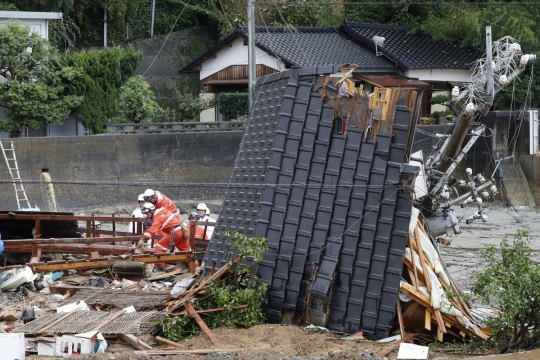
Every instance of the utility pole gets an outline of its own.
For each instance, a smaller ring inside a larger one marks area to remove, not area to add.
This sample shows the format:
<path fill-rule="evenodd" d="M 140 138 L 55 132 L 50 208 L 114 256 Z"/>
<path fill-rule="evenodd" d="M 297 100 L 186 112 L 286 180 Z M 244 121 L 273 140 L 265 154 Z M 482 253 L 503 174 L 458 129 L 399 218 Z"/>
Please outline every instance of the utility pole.
<path fill-rule="evenodd" d="M 486 26 L 486 68 L 487 71 L 486 76 L 486 99 L 489 105 L 493 105 L 494 97 L 494 89 L 493 72 L 492 63 L 493 65 L 492 48 L 492 39 L 491 26 Z"/>
<path fill-rule="evenodd" d="M 151 23 L 150 32 L 150 36 L 153 37 L 154 28 L 155 10 L 155 0 L 152 0 L 151 13 Z"/>
<path fill-rule="evenodd" d="M 255 27 L 254 4 L 255 0 L 247 0 L 248 20 L 248 80 L 249 102 L 249 112 L 251 113 L 254 107 L 254 94 L 256 78 L 256 62 L 255 39 Z"/>
<path fill-rule="evenodd" d="M 104 8 L 104 46 L 106 49 L 107 45 L 107 8 Z"/>

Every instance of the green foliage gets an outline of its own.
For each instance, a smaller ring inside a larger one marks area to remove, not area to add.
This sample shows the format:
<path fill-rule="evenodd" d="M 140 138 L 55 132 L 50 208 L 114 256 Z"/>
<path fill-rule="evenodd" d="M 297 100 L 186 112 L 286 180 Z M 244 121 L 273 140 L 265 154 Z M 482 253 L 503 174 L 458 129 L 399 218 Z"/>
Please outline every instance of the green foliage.
<path fill-rule="evenodd" d="M 209 109 L 215 106 L 215 100 L 209 99 L 204 98 L 202 93 L 199 95 L 193 95 L 190 93 L 183 93 L 177 90 L 177 98 L 178 100 L 174 108 L 173 108 L 176 114 L 176 118 L 183 122 L 195 122 L 199 121 L 199 116 L 201 111 Z"/>
<path fill-rule="evenodd" d="M 493 340 L 497 345 L 501 353 L 514 352 L 520 349 L 528 349 L 537 347 L 540 340 L 540 314 L 538 310 L 540 305 L 540 266 L 534 262 L 529 245 L 529 235 L 527 231 L 518 231 L 512 243 L 505 237 L 499 249 L 494 246 L 490 246 L 482 252 L 483 256 L 488 263 L 483 273 L 479 274 L 473 287 L 472 291 L 482 303 L 491 305 L 500 310 L 496 317 L 488 321 L 488 325 L 494 335 Z"/>
<path fill-rule="evenodd" d="M 143 55 L 139 52 L 134 52 L 131 48 L 127 51 L 116 47 L 96 51 L 90 50 L 82 51 L 68 58 L 68 62 L 73 66 L 82 70 L 84 74 L 84 101 L 78 109 L 79 113 L 79 117 L 84 126 L 93 134 L 103 133 L 107 122 L 116 116 L 118 108 L 119 89 L 135 72 L 140 63 Z"/>
<path fill-rule="evenodd" d="M 248 110 L 249 94 L 245 93 L 220 93 L 219 95 L 218 102 L 219 110 L 222 115 L 224 121 L 229 121 L 234 120 L 242 116 L 247 115 Z"/>
<path fill-rule="evenodd" d="M 112 120 L 112 122 L 119 123 L 140 123 L 151 122 L 154 120 L 156 112 L 160 110 L 153 93 L 148 84 L 140 74 L 127 80 L 125 84 L 119 90 L 120 93 L 118 101 L 118 113 Z"/>
<path fill-rule="evenodd" d="M 208 313 L 201 313 L 208 328 L 215 328 L 223 326 L 232 327 L 247 327 L 263 323 L 265 318 L 260 305 L 261 300 L 267 293 L 267 283 L 258 283 L 251 270 L 243 261 L 236 263 L 232 261 L 228 261 L 229 272 L 228 276 L 218 281 L 213 282 L 204 294 L 212 294 L 208 298 L 197 302 L 197 308 L 201 310 L 207 309 L 224 308 L 224 310 Z M 166 316 L 159 326 L 159 333 L 167 338 L 175 341 L 188 338 L 198 333 L 200 329 L 194 320 L 187 316 L 173 317 Z M 266 238 L 251 238 L 230 230 L 226 235 L 236 240 L 231 247 L 231 251 L 238 251 L 243 259 L 247 257 L 253 260 L 254 264 L 261 260 L 264 252 L 268 247 L 266 243 Z"/>
<path fill-rule="evenodd" d="M 26 27 L 21 26 L 18 21 L 9 21 L 0 29 L 0 73 L 5 79 L 0 88 L 0 101 L 8 110 L 6 118 L 0 120 L 0 131 L 11 131 L 14 136 L 19 136 L 24 127 L 36 128 L 50 124 L 62 124 L 73 108 L 80 104 L 82 97 L 76 94 L 77 90 L 83 89 L 82 74 L 76 68 L 68 66 L 61 60 L 59 56 L 40 35 Z"/>
<path fill-rule="evenodd" d="M 437 104 L 442 105 L 446 105 L 445 103 L 451 99 L 451 96 L 449 95 L 438 94 L 440 95 L 433 96 L 429 101 L 430 104 L 435 105 Z"/>

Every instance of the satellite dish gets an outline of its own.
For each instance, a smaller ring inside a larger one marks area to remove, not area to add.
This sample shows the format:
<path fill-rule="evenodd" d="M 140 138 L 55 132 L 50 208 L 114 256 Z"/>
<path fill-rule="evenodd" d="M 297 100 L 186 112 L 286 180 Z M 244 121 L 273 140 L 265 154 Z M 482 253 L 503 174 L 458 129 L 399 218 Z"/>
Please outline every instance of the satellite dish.
<path fill-rule="evenodd" d="M 384 54 L 378 50 L 378 47 L 383 47 L 384 45 L 385 38 L 383 37 L 377 36 L 373 36 L 372 41 L 373 39 L 374 45 L 375 43 L 376 56 L 380 56 Z"/>

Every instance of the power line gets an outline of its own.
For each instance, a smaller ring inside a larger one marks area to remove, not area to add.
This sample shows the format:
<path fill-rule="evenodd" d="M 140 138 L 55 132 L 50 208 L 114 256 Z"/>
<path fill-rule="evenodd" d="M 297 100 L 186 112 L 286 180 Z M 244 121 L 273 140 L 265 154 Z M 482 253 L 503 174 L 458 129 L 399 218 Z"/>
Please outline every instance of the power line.
<path fill-rule="evenodd" d="M 482 6 L 493 5 L 497 6 L 508 5 L 539 5 L 540 2 L 464 2 L 417 2 L 419 1 L 411 2 L 398 2 L 400 3 L 392 2 L 343 2 L 345 1 L 338 2 L 334 2 L 327 1 L 323 2 L 314 2 L 304 3 L 306 2 L 299 3 L 289 2 L 288 5 L 291 5 L 297 8 L 305 7 L 311 5 L 357 5 L 380 6 L 391 6 L 398 5 L 402 6 L 415 5 L 424 5 L 429 6 L 438 5 L 442 6 L 453 5 L 478 5 Z"/>
<path fill-rule="evenodd" d="M 154 63 L 159 56 L 164 46 L 177 23 L 183 13 L 189 4 L 191 0 L 187 0 L 187 1 L 185 5 L 180 14 L 179 14 L 171 28 L 158 52 L 148 67 L 143 74 L 143 76 L 145 75 Z"/>

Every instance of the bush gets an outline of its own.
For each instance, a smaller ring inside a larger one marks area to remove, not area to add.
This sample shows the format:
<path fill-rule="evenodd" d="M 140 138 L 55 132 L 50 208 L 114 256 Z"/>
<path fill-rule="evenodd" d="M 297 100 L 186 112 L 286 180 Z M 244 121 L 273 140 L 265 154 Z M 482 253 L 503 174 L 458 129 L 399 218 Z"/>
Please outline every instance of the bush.
<path fill-rule="evenodd" d="M 140 74 L 131 78 L 120 88 L 120 93 L 118 101 L 118 113 L 112 121 L 116 123 L 146 123 L 153 122 L 155 118 L 159 118 L 160 117 L 155 115 L 160 112 L 159 106 L 155 100 L 155 96 L 148 84 Z"/>
<path fill-rule="evenodd" d="M 540 266 L 534 262 L 531 256 L 531 249 L 528 245 L 529 236 L 527 231 L 518 231 L 512 244 L 504 237 L 499 250 L 493 245 L 482 251 L 483 257 L 489 262 L 484 272 L 477 276 L 477 280 L 472 290 L 479 300 L 500 310 L 495 318 L 488 320 L 488 326 L 494 335 L 493 340 L 499 349 L 500 353 L 513 352 L 522 349 L 531 349 L 537 347 L 540 339 L 540 288 Z"/>
<path fill-rule="evenodd" d="M 197 300 L 198 309 L 202 310 L 207 309 L 224 308 L 211 314 L 205 314 L 205 322 L 209 328 L 216 328 L 221 326 L 234 327 L 246 327 L 261 324 L 265 321 L 265 316 L 261 308 L 260 304 L 267 291 L 267 283 L 258 283 L 254 273 L 255 265 L 263 259 L 263 253 L 268 249 L 267 238 L 251 237 L 232 231 L 226 233 L 230 240 L 234 239 L 229 252 L 228 275 L 220 280 L 212 282 L 209 286 L 201 300 Z M 187 338 L 199 333 L 200 329 L 195 320 L 187 315 L 176 317 L 166 316 L 158 328 L 158 332 L 167 338 L 176 341 Z M 231 256 L 233 252 L 240 254 L 241 261 L 237 263 L 233 261 Z"/>
<path fill-rule="evenodd" d="M 220 93 L 219 95 L 218 102 L 219 110 L 222 115 L 224 121 L 228 121 L 235 120 L 243 116 L 247 116 L 248 112 L 249 95 L 246 93 Z"/>
<path fill-rule="evenodd" d="M 78 109 L 79 117 L 83 125 L 87 129 L 93 134 L 97 134 L 105 132 L 105 125 L 111 119 L 116 116 L 118 108 L 119 89 L 135 72 L 139 65 L 143 55 L 130 49 L 126 51 L 116 47 L 99 50 L 88 50 L 82 51 L 69 57 L 68 61 L 70 65 L 83 71 L 84 75 L 84 92 L 79 95 L 84 95 L 84 100 Z"/>

